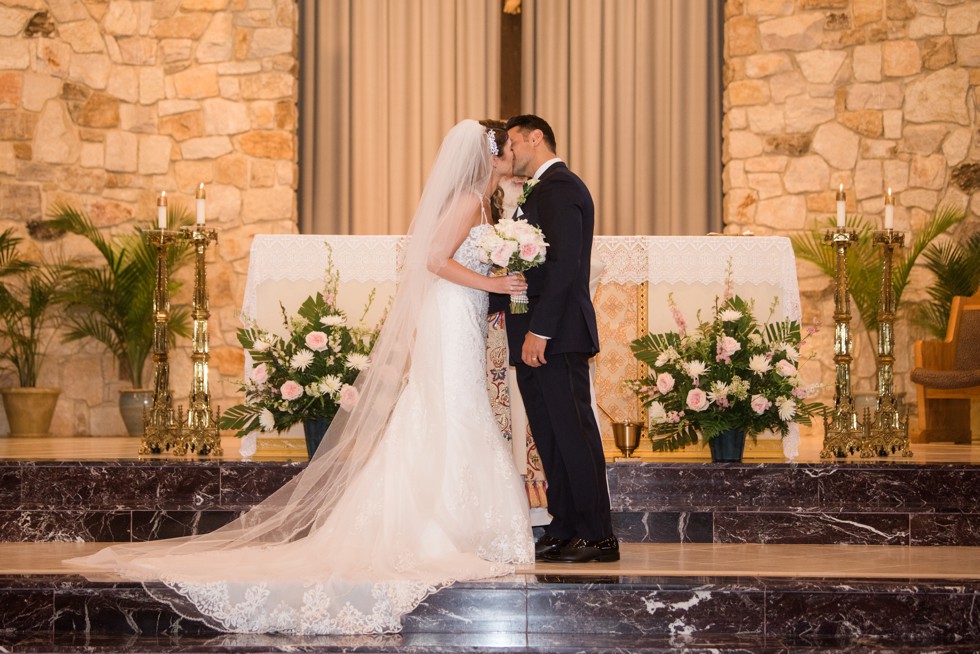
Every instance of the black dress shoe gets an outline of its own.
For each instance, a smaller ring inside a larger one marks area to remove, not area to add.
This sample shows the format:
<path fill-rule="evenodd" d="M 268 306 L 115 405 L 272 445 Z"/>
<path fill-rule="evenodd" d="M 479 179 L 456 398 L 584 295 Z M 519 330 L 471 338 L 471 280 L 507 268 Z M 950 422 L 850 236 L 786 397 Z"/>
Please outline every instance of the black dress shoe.
<path fill-rule="evenodd" d="M 615 536 L 611 536 L 598 540 L 587 540 L 579 538 L 574 539 L 559 550 L 544 555 L 543 560 L 549 562 L 574 563 L 603 562 L 603 563 L 620 561 L 619 544 Z"/>
<path fill-rule="evenodd" d="M 535 543 L 535 556 L 536 560 L 542 560 L 545 555 L 552 552 L 557 553 L 563 547 L 570 543 L 571 539 L 560 539 L 552 536 L 544 535 Z"/>

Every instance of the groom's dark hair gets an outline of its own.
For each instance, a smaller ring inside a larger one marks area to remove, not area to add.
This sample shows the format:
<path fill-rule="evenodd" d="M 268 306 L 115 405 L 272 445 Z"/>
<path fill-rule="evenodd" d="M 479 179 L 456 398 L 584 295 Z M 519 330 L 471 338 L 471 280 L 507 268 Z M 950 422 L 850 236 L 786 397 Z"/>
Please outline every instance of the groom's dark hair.
<path fill-rule="evenodd" d="M 546 143 L 550 148 L 553 153 L 557 151 L 555 136 L 551 126 L 543 119 L 538 116 L 532 114 L 513 116 L 507 121 L 506 128 L 509 130 L 515 127 L 519 128 L 523 133 L 537 129 L 542 131 Z"/>

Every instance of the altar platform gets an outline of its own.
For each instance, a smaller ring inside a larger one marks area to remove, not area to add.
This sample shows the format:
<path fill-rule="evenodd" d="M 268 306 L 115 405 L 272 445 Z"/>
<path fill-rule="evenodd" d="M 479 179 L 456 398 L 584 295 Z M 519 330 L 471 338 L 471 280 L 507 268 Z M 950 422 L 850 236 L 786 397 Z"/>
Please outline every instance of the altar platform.
<path fill-rule="evenodd" d="M 432 596 L 405 620 L 402 635 L 337 637 L 248 636 L 216 634 L 154 602 L 139 584 L 105 577 L 90 580 L 62 567 L 59 561 L 102 547 L 106 541 L 144 540 L 210 531 L 262 499 L 306 466 L 306 461 L 277 458 L 242 461 L 234 438 L 223 439 L 225 458 L 136 457 L 137 438 L 0 439 L 0 651 L 19 652 L 343 652 L 665 652 L 678 650 L 723 652 L 980 651 L 980 449 L 966 445 L 915 445 L 913 458 L 819 460 L 817 445 L 804 440 L 800 458 L 794 463 L 746 459 L 742 464 L 712 464 L 699 459 L 608 463 L 607 470 L 623 557 L 617 564 L 527 566 L 508 578 L 454 585 Z"/>
<path fill-rule="evenodd" d="M 570 566 L 537 564 L 519 569 L 510 577 L 456 584 L 431 596 L 403 620 L 403 634 L 382 636 L 312 637 L 218 634 L 183 618 L 151 598 L 141 585 L 104 576 L 91 580 L 62 567 L 60 560 L 97 550 L 103 543 L 0 543 L 0 652 L 341 652 L 666 652 L 670 651 L 769 652 L 975 651 L 980 641 L 980 618 L 975 610 L 980 596 L 980 548 L 782 545 L 624 544 L 620 563 Z"/>

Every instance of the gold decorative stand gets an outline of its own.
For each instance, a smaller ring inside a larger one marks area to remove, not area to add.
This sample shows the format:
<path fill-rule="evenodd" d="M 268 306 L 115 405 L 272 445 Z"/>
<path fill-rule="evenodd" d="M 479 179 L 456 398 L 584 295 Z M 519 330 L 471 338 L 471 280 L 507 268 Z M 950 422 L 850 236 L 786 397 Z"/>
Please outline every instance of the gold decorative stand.
<path fill-rule="evenodd" d="M 169 245 L 180 237 L 177 232 L 161 228 L 147 231 L 144 236 L 157 252 L 156 281 L 153 302 L 154 333 L 153 337 L 154 391 L 152 408 L 144 412 L 144 434 L 139 450 L 139 455 L 158 454 L 171 449 L 177 454 L 181 448 L 180 427 L 173 408 L 169 380 L 168 341 L 168 325 L 170 314 L 167 259 Z"/>
<path fill-rule="evenodd" d="M 195 252 L 195 269 L 193 305 L 193 348 L 191 357 L 193 364 L 193 378 L 186 421 L 181 418 L 180 454 L 185 454 L 188 450 L 202 456 L 211 454 L 219 456 L 223 454 L 218 427 L 218 421 L 210 406 L 208 375 L 208 327 L 209 309 L 206 277 L 205 256 L 209 242 L 218 240 L 216 232 L 199 225 L 183 229 L 180 234 L 182 238 L 191 242 Z"/>
<path fill-rule="evenodd" d="M 852 360 L 851 347 L 849 298 L 846 259 L 848 247 L 858 239 L 856 233 L 841 227 L 825 233 L 824 242 L 835 247 L 836 257 L 835 284 L 835 352 L 834 359 L 836 372 L 834 408 L 831 415 L 824 415 L 825 436 L 820 458 L 840 457 L 857 452 L 861 447 L 863 428 L 854 409 L 851 389 L 850 366 Z"/>
<path fill-rule="evenodd" d="M 886 456 L 900 450 L 903 456 L 913 456 L 909 447 L 908 410 L 899 411 L 894 394 L 893 370 L 894 360 L 894 324 L 896 311 L 892 270 L 894 249 L 904 246 L 904 234 L 888 228 L 873 233 L 873 243 L 881 247 L 882 265 L 879 299 L 878 326 L 877 377 L 878 395 L 875 415 L 873 420 L 868 417 L 865 422 L 865 442 L 862 448 L 861 457 Z"/>

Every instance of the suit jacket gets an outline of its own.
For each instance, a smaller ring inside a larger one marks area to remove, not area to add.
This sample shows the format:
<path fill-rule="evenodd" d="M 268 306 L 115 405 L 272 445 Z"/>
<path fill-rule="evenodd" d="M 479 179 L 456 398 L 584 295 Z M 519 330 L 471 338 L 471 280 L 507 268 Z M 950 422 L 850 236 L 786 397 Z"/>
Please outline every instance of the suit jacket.
<path fill-rule="evenodd" d="M 550 338 L 544 356 L 571 352 L 593 354 L 600 350 L 595 312 L 589 291 L 590 264 L 594 230 L 594 204 L 590 193 L 580 178 L 570 171 L 563 162 L 556 162 L 544 172 L 522 206 L 523 218 L 542 229 L 548 245 L 545 263 L 524 273 L 528 283 L 529 311 L 525 314 L 507 314 L 506 323 L 512 364 L 519 361 L 525 336 L 528 331 Z"/>

